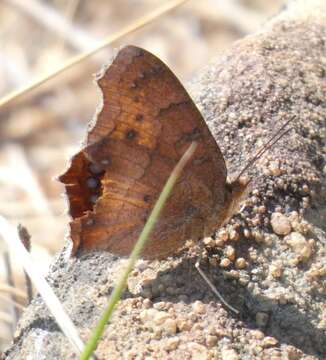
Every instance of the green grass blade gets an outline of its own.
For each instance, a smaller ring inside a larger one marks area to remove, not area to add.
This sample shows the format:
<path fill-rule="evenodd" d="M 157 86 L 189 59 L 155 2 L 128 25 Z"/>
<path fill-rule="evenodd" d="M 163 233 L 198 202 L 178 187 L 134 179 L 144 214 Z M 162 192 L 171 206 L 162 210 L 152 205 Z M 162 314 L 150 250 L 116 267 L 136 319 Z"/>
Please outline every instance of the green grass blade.
<path fill-rule="evenodd" d="M 88 360 L 97 346 L 98 342 L 101 337 L 108 322 L 113 312 L 115 306 L 119 300 L 125 288 L 129 274 L 133 268 L 159 216 L 175 184 L 183 169 L 192 156 L 196 149 L 197 143 L 193 142 L 189 147 L 171 173 L 157 201 L 131 253 L 126 267 L 118 281 L 110 297 L 108 305 L 103 314 L 86 345 L 84 350 L 80 357 L 80 360 Z"/>

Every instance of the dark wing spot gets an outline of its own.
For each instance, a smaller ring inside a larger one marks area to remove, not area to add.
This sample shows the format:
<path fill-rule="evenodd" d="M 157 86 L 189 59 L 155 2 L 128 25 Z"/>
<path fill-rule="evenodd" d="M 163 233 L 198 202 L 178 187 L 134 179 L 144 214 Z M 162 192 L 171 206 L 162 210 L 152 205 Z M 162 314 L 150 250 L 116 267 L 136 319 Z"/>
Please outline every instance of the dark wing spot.
<path fill-rule="evenodd" d="M 126 139 L 131 140 L 135 138 L 137 134 L 137 133 L 136 131 L 131 129 L 132 130 L 128 130 L 126 134 Z"/>
<path fill-rule="evenodd" d="M 99 184 L 98 178 L 97 180 L 95 177 L 89 177 L 86 181 L 86 183 L 87 187 L 91 189 L 95 189 Z"/>
<path fill-rule="evenodd" d="M 89 170 L 92 174 L 97 175 L 101 174 L 103 171 L 103 169 L 101 167 L 94 163 L 91 163 L 89 166 Z"/>
<path fill-rule="evenodd" d="M 138 114 L 135 116 L 135 120 L 138 121 L 142 121 L 144 118 L 143 114 Z"/>
<path fill-rule="evenodd" d="M 192 217 L 198 214 L 199 212 L 199 211 L 196 207 L 192 206 L 190 206 L 186 208 L 185 213 L 186 217 Z"/>
<path fill-rule="evenodd" d="M 147 195 L 144 195 L 143 199 L 147 204 L 149 202 L 151 197 L 149 196 L 151 195 L 145 194 Z"/>

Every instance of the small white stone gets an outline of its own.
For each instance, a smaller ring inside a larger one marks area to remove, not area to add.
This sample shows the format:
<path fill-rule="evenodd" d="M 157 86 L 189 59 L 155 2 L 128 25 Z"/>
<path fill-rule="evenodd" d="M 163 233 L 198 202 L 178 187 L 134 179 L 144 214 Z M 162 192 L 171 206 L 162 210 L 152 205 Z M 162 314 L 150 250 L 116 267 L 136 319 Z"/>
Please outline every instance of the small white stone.
<path fill-rule="evenodd" d="M 214 247 L 215 245 L 215 240 L 211 237 L 207 237 L 203 239 L 203 242 L 205 246 Z"/>
<path fill-rule="evenodd" d="M 269 267 L 269 272 L 273 278 L 279 278 L 281 277 L 283 272 L 282 265 L 277 263 L 272 263 Z"/>
<path fill-rule="evenodd" d="M 164 349 L 169 351 L 177 349 L 178 346 L 180 342 L 180 339 L 177 337 L 173 337 L 168 339 L 167 339 L 166 343 L 164 347 L 166 348 Z"/>
<path fill-rule="evenodd" d="M 154 322 L 156 325 L 160 325 L 167 321 L 167 319 L 170 319 L 171 317 L 171 315 L 166 312 L 160 311 L 158 311 L 154 318 Z"/>
<path fill-rule="evenodd" d="M 240 358 L 236 351 L 233 349 L 223 349 L 221 352 L 221 354 L 222 360 L 240 360 Z"/>
<path fill-rule="evenodd" d="M 291 224 L 289 220 L 286 216 L 281 213 L 277 212 L 274 212 L 271 217 L 271 225 L 273 229 L 274 233 L 278 234 L 279 235 L 286 235 L 290 233 L 291 229 Z"/>
<path fill-rule="evenodd" d="M 206 347 L 195 342 L 189 342 L 187 345 L 188 350 L 191 354 L 192 355 L 192 359 L 201 360 L 207 360 L 208 358 L 208 351 Z"/>
<path fill-rule="evenodd" d="M 239 258 L 237 258 L 235 262 L 235 267 L 238 269 L 243 269 L 247 267 L 247 263 L 245 259 L 241 257 Z"/>
<path fill-rule="evenodd" d="M 263 339 L 262 345 L 266 348 L 267 347 L 272 347 L 277 345 L 278 344 L 278 340 L 273 337 L 267 336 Z"/>
<path fill-rule="evenodd" d="M 286 238 L 287 242 L 291 247 L 298 257 L 298 261 L 306 262 L 311 256 L 312 252 L 312 248 L 309 242 L 309 241 L 306 240 L 304 236 L 297 232 L 293 232 Z"/>
<path fill-rule="evenodd" d="M 196 314 L 204 314 L 206 311 L 204 304 L 200 301 L 195 301 L 192 306 L 193 310 Z"/>
<path fill-rule="evenodd" d="M 271 174 L 271 175 L 278 176 L 281 174 L 280 162 L 277 160 L 275 161 L 271 161 L 269 164 L 269 170 Z"/>
<path fill-rule="evenodd" d="M 162 324 L 161 328 L 169 335 L 175 335 L 177 331 L 177 324 L 176 320 L 169 318 Z"/>
<path fill-rule="evenodd" d="M 141 312 L 139 316 L 141 321 L 143 322 L 152 321 L 158 312 L 158 311 L 152 308 L 151 308 L 141 311 Z"/>

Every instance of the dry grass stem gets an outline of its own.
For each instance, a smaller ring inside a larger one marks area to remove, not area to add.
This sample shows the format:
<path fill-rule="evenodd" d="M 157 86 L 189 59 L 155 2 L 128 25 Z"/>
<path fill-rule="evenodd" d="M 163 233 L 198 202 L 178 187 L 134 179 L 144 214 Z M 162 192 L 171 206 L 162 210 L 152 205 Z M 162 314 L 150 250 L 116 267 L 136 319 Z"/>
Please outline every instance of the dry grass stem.
<path fill-rule="evenodd" d="M 11 298 L 8 298 L 6 295 L 0 294 L 0 298 L 2 302 L 3 301 L 7 303 L 12 305 L 13 306 L 18 310 L 24 311 L 25 307 L 16 301 Z M 18 319 L 15 319 L 15 323 L 16 323 Z"/>
<path fill-rule="evenodd" d="M 163 15 L 163 14 L 172 10 L 186 2 L 188 0 L 172 0 L 165 3 L 160 7 L 149 14 L 144 16 L 123 29 L 113 34 L 108 36 L 90 50 L 82 54 L 76 56 L 66 62 L 55 70 L 41 76 L 25 86 L 7 95 L 0 100 L 0 107 L 7 106 L 18 99 L 25 94 L 35 89 L 54 78 L 65 71 L 87 59 L 93 55 L 119 39 L 147 25 Z"/>
<path fill-rule="evenodd" d="M 77 354 L 83 351 L 84 345 L 74 325 L 64 309 L 61 303 L 49 285 L 36 266 L 30 255 L 22 244 L 17 231 L 4 217 L 0 216 L 0 233 L 4 240 L 15 256 L 20 262 L 32 281 L 35 287 L 42 297 L 59 326 L 70 342 Z"/>
<path fill-rule="evenodd" d="M 16 297 L 19 297 L 24 300 L 26 299 L 26 294 L 18 288 L 12 287 L 6 284 L 0 284 L 0 293 L 15 294 Z"/>
<path fill-rule="evenodd" d="M 72 46 L 81 51 L 86 51 L 92 47 L 92 46 L 97 40 L 81 29 L 71 24 L 71 22 L 53 8 L 40 1 L 30 0 L 26 1 L 22 0 L 6 0 L 9 4 L 30 17 L 47 29 L 51 30 L 53 33 L 62 38 Z"/>

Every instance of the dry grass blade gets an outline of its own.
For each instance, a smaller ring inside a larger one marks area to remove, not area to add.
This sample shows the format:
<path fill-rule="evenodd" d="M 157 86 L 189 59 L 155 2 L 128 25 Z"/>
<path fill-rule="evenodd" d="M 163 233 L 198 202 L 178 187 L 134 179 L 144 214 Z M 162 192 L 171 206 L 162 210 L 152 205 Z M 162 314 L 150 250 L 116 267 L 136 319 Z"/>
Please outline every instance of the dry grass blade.
<path fill-rule="evenodd" d="M 81 51 L 87 51 L 94 42 L 95 39 L 82 29 L 72 25 L 65 17 L 50 6 L 44 2 L 33 0 L 26 1 L 22 0 L 6 0 L 10 5 L 14 7 L 19 11 L 30 17 L 37 22 L 54 33 L 61 38 L 65 39 L 68 43 Z"/>
<path fill-rule="evenodd" d="M 74 325 L 65 311 L 61 303 L 45 279 L 40 273 L 23 244 L 22 244 L 17 231 L 4 217 L 0 216 L 0 233 L 8 246 L 19 260 L 33 282 L 36 288 L 42 297 L 44 301 L 55 318 L 59 326 L 67 337 L 77 354 L 83 351 L 84 345 Z"/>
<path fill-rule="evenodd" d="M 20 297 L 22 299 L 26 299 L 26 294 L 18 288 L 12 287 L 6 284 L 0 284 L 0 293 L 3 292 L 1 293 L 15 294 L 15 296 Z"/>
<path fill-rule="evenodd" d="M 14 306 L 16 308 L 22 311 L 23 309 L 24 311 L 25 307 L 16 301 L 11 298 L 8 298 L 7 296 L 0 294 L 0 300 L 10 304 Z M 15 323 L 16 323 L 18 319 L 14 319 Z"/>
<path fill-rule="evenodd" d="M 44 75 L 40 77 L 24 87 L 13 92 L 4 97 L 0 101 L 0 107 L 7 106 L 25 94 L 37 88 L 46 82 L 50 80 L 72 67 L 87 59 L 93 55 L 119 39 L 147 25 L 164 14 L 172 10 L 186 2 L 188 0 L 172 0 L 167 2 L 157 9 L 114 34 L 107 37 L 104 40 L 88 51 L 84 53 L 72 58 L 52 72 Z"/>

